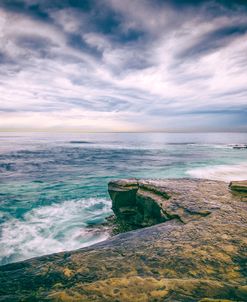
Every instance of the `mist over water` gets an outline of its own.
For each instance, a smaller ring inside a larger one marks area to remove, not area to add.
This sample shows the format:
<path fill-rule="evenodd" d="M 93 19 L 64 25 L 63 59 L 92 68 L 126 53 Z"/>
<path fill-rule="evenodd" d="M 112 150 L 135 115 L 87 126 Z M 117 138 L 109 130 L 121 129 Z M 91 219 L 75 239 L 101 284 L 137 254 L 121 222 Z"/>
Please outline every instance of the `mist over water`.
<path fill-rule="evenodd" d="M 0 133 L 0 263 L 3 264 L 45 254 L 66 250 L 70 250 L 86 246 L 105 239 L 109 236 L 106 232 L 95 231 L 92 226 L 103 222 L 106 217 L 111 214 L 111 203 L 107 191 L 108 180 L 127 177 L 151 178 L 194 177 L 224 180 L 247 179 L 247 149 L 233 149 L 231 144 L 247 144 L 247 133 L 197 133 L 175 134 L 157 133 L 135 134 L 103 133 L 99 134 L 43 133 Z"/>

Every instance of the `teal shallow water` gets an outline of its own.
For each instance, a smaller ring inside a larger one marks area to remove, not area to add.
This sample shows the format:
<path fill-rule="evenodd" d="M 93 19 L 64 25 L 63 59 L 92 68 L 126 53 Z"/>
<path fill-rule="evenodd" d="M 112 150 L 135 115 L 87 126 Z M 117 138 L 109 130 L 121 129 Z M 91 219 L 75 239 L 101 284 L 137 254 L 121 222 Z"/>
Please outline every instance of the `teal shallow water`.
<path fill-rule="evenodd" d="M 0 139 L 0 263 L 3 264 L 58 251 L 74 249 L 92 244 L 107 238 L 108 233 L 96 231 L 91 225 L 101 223 L 111 212 L 111 204 L 107 191 L 107 184 L 110 179 L 129 177 L 149 178 L 190 177 L 199 177 L 228 180 L 233 179 L 247 179 L 247 149 L 233 149 L 231 144 L 245 144 L 247 140 L 247 133 L 231 133 L 209 134 L 205 133 L 189 134 L 166 134 L 162 133 L 146 134 L 81 134 L 13 133 L 1 133 Z"/>

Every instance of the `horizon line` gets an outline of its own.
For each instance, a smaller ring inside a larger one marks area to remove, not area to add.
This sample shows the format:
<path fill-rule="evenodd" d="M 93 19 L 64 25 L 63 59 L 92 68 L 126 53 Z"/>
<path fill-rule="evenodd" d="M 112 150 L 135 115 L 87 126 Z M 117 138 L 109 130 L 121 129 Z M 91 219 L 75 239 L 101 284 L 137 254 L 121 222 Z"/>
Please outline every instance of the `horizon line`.
<path fill-rule="evenodd" d="M 95 131 L 76 129 L 34 129 L 28 128 L 30 129 L 0 129 L 0 133 L 20 132 L 21 133 L 27 132 L 50 133 L 103 133 L 247 133 L 247 129 L 237 129 L 233 130 L 227 129 L 217 129 L 213 130 L 208 129 L 194 130 L 181 130 L 183 129 L 177 130 L 139 130 L 127 131 L 129 130 L 124 131 L 120 130 L 104 131 Z"/>

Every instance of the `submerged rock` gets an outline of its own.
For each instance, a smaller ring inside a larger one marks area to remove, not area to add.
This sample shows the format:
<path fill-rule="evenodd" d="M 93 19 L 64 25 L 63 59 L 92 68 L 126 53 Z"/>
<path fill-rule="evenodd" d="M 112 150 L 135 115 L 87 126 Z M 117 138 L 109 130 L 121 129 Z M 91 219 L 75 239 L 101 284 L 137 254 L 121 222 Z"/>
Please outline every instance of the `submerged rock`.
<path fill-rule="evenodd" d="M 236 145 L 232 145 L 232 148 L 235 149 L 247 149 L 247 144 L 240 144 Z"/>
<path fill-rule="evenodd" d="M 246 271 L 247 242 L 246 238 L 247 228 L 247 204 L 242 202 L 240 194 L 234 194 L 228 187 L 227 183 L 216 181 L 183 179 L 179 180 L 133 180 L 114 181 L 109 184 L 109 192 L 113 201 L 113 210 L 119 219 L 129 224 L 141 227 L 155 223 L 160 223 L 155 225 L 115 236 L 110 239 L 90 247 L 71 252 L 58 253 L 0 267 L 0 301 L 65 301 L 106 302 L 114 301 L 125 302 L 180 301 L 187 302 L 202 301 L 247 301 Z"/>

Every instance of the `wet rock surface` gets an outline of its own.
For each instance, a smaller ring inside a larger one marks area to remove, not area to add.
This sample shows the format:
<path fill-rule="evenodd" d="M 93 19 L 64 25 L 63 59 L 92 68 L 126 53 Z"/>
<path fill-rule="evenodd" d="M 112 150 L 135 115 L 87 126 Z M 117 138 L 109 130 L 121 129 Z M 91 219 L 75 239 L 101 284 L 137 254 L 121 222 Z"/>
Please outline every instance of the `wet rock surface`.
<path fill-rule="evenodd" d="M 247 241 L 247 203 L 242 201 L 241 194 L 234 194 L 225 182 L 185 179 L 175 180 L 133 180 L 114 181 L 109 184 L 109 192 L 113 201 L 113 209 L 119 219 L 126 220 L 128 224 L 142 227 L 161 222 L 155 225 L 117 235 L 108 240 L 90 247 L 70 252 L 54 254 L 0 267 L 0 301 L 119 301 L 123 302 L 138 301 L 142 302 L 161 301 L 247 301 L 246 269 Z"/>

